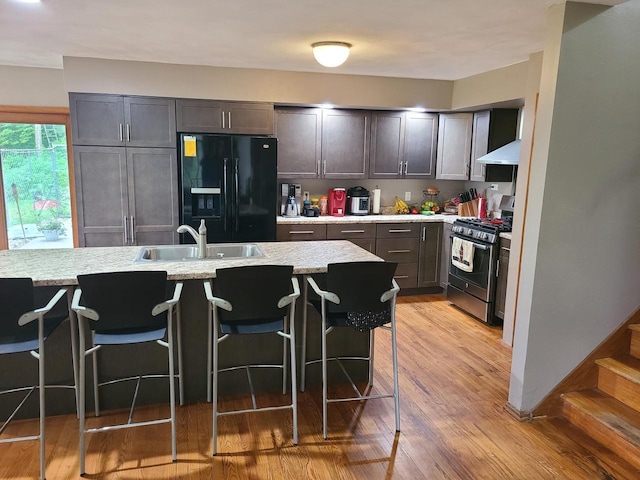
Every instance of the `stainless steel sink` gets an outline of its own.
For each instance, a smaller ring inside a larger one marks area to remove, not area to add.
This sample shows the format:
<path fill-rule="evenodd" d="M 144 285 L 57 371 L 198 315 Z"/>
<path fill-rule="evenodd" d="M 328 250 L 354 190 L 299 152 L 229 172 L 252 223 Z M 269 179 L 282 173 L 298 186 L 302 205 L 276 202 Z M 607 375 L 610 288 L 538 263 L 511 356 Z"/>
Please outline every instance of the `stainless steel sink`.
<path fill-rule="evenodd" d="M 135 258 L 134 263 L 158 262 L 178 262 L 223 259 L 246 258 L 264 257 L 264 254 L 256 244 L 213 244 L 207 246 L 205 259 L 198 258 L 196 246 L 188 245 L 177 245 L 155 246 L 142 247 Z"/>

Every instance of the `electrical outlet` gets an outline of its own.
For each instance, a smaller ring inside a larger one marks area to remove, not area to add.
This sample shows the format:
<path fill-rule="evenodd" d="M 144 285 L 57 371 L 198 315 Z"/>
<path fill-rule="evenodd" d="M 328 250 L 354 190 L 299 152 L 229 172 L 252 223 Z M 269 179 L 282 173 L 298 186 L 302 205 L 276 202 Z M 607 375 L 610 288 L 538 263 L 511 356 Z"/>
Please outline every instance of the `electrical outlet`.
<path fill-rule="evenodd" d="M 498 190 L 499 186 L 500 185 L 493 183 L 495 184 L 491 184 L 491 190 L 496 191 Z"/>
<path fill-rule="evenodd" d="M 405 192 L 404 199 L 406 201 L 411 201 L 411 192 Z"/>

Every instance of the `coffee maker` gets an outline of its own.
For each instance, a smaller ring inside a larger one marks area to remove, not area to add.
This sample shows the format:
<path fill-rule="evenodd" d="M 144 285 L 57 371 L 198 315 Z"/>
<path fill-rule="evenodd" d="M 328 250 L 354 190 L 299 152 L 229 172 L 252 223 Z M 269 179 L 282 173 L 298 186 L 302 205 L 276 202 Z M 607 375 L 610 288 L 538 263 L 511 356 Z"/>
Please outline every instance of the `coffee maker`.
<path fill-rule="evenodd" d="M 281 205 L 280 212 L 282 216 L 291 217 L 297 217 L 300 215 L 301 207 L 302 193 L 300 184 L 283 183 L 281 186 Z"/>

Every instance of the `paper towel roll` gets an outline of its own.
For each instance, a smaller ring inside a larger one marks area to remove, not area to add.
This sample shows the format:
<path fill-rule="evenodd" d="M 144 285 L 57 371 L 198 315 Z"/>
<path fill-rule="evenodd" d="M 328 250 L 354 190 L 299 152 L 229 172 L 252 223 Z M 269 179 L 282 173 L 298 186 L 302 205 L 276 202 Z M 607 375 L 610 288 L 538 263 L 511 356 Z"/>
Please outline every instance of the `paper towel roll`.
<path fill-rule="evenodd" d="M 377 188 L 372 190 L 373 196 L 373 200 L 372 213 L 375 214 L 380 214 L 380 210 L 381 190 Z"/>

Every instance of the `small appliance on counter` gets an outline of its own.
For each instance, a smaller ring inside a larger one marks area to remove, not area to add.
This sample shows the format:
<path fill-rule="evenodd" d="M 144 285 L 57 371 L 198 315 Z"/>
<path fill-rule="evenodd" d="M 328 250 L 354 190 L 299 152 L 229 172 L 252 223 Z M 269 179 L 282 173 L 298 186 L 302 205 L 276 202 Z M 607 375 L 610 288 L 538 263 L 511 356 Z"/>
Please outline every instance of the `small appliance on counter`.
<path fill-rule="evenodd" d="M 300 184 L 293 184 L 283 183 L 281 186 L 281 215 L 288 217 L 299 217 L 301 210 L 302 193 Z"/>
<path fill-rule="evenodd" d="M 360 186 L 350 188 L 347 192 L 347 214 L 354 215 L 369 215 L 369 210 L 370 198 L 369 191 Z"/>
<path fill-rule="evenodd" d="M 305 192 L 305 197 L 303 201 L 303 205 L 302 216 L 309 217 L 316 217 L 320 216 L 320 212 L 318 204 L 318 199 L 310 200 L 308 192 Z"/>
<path fill-rule="evenodd" d="M 344 216 L 346 207 L 346 188 L 334 188 L 328 190 L 328 215 L 335 216 Z"/>
<path fill-rule="evenodd" d="M 514 212 L 515 204 L 515 196 L 503 195 L 499 206 L 500 212 L 500 218 L 512 220 Z"/>

